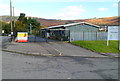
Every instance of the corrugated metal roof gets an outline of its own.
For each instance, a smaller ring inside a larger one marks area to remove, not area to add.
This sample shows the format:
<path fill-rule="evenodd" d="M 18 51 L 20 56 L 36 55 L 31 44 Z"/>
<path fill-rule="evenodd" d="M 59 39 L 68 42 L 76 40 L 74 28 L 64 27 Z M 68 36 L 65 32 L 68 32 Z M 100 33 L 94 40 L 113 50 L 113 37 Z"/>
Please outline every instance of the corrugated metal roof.
<path fill-rule="evenodd" d="M 73 23 L 62 25 L 53 26 L 45 28 L 43 29 L 49 29 L 54 28 L 67 27 L 74 25 L 76 25 L 84 23 L 89 25 L 94 26 L 99 28 L 100 26 L 89 23 L 85 22 L 81 22 L 77 23 Z"/>

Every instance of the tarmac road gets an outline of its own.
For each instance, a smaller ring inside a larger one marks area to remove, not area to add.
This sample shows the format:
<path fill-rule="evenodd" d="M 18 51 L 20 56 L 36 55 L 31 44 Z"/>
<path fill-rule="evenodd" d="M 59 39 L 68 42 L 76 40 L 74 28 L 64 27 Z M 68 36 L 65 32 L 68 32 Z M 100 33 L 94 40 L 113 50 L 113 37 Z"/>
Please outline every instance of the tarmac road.
<path fill-rule="evenodd" d="M 59 57 L 45 56 L 27 56 L 19 54 L 13 53 L 3 52 L 2 57 L 2 78 L 5 79 L 118 79 L 118 58 L 100 57 L 102 58 L 93 58 L 74 56 Z"/>
<path fill-rule="evenodd" d="M 28 56 L 15 53 L 11 53 L 3 51 L 2 54 L 2 79 L 118 79 L 118 58 L 102 57 L 91 57 L 73 56 L 63 56 L 59 57 L 47 56 Z M 56 47 L 56 49 L 60 49 L 61 52 L 66 54 L 66 55 L 70 54 L 68 52 L 63 50 L 63 48 L 61 48 L 61 45 L 65 47 L 64 48 L 68 49 L 69 47 L 69 45 L 67 44 L 63 44 L 63 43 L 58 46 L 59 42 L 54 44 L 50 43 L 54 47 Z M 5 43 L 4 47 L 7 47 L 8 44 Z M 74 47 L 70 47 L 70 49 L 76 48 L 77 49 L 79 48 Z M 77 55 L 77 50 L 76 53 Z"/>
<path fill-rule="evenodd" d="M 0 47 L 4 48 L 8 48 L 7 47 L 9 44 L 11 40 L 11 37 L 5 36 L 0 36 L 1 40 L 0 41 Z"/>

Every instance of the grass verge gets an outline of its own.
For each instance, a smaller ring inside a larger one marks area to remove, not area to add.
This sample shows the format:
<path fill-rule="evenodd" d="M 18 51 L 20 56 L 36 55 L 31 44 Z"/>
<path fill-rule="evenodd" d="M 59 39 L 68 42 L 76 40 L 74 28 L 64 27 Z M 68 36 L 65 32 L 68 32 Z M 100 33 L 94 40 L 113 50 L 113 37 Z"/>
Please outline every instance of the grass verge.
<path fill-rule="evenodd" d="M 89 41 L 83 40 L 85 41 L 81 40 L 80 41 L 76 41 L 70 42 L 73 44 L 81 47 L 86 48 L 93 51 L 101 53 L 120 53 L 120 50 L 118 50 L 118 41 L 109 41 L 109 46 L 106 45 L 106 41 L 102 40 Z"/>

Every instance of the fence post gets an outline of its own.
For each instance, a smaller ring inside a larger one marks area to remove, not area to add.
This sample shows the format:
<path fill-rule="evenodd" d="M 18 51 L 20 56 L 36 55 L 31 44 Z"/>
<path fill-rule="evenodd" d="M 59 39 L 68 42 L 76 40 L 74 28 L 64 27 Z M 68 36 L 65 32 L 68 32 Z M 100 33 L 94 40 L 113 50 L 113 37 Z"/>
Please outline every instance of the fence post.
<path fill-rule="evenodd" d="M 98 40 L 98 32 L 96 32 L 96 40 Z"/>
<path fill-rule="evenodd" d="M 87 33 L 86 36 L 87 40 L 89 40 L 89 32 L 89 31 L 85 33 Z M 88 37 L 87 38 L 87 36 L 88 36 Z"/>
<path fill-rule="evenodd" d="M 109 33 L 107 33 L 107 46 L 109 46 L 109 37 L 108 39 L 109 34 L 108 36 Z"/>
<path fill-rule="evenodd" d="M 69 44 L 71 42 L 70 39 L 71 39 L 70 34 L 70 30 L 68 30 L 69 34 Z"/>
<path fill-rule="evenodd" d="M 83 32 L 83 37 L 82 35 L 84 41 L 84 30 Z"/>

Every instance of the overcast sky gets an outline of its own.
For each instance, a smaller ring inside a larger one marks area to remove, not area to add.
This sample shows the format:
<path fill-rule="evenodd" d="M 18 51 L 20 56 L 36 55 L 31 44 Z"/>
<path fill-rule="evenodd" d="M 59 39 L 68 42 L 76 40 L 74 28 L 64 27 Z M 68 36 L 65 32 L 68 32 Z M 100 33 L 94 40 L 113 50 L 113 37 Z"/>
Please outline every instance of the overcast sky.
<path fill-rule="evenodd" d="M 15 16 L 19 16 L 21 12 L 22 13 L 25 13 L 27 17 L 28 16 L 39 17 L 49 19 L 60 19 L 65 20 L 84 19 L 91 18 L 98 17 L 96 18 L 105 17 L 118 16 L 118 1 L 120 0 L 12 0 L 12 5 L 14 6 L 15 10 Z M 9 4 L 10 0 L 0 0 L 0 16 L 5 15 L 10 15 Z"/>

